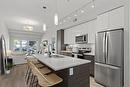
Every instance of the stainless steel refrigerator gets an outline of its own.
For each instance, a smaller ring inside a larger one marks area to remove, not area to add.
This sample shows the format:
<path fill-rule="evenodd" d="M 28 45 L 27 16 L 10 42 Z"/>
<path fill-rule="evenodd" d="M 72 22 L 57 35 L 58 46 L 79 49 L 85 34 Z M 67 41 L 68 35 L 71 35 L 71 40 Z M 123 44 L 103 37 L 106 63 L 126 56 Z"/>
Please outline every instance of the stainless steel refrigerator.
<path fill-rule="evenodd" d="M 96 82 L 101 84 L 105 86 L 106 87 L 123 87 L 124 79 L 123 81 L 124 71 L 124 43 L 123 45 L 124 41 L 124 34 L 123 36 L 124 32 L 123 29 L 115 29 L 117 30 L 113 30 L 98 32 L 96 35 L 96 49 L 95 66 L 95 80 Z"/>
<path fill-rule="evenodd" d="M 3 34 L 0 39 L 0 75 L 6 74 L 5 73 L 6 69 L 7 59 L 6 48 L 6 44 Z"/>

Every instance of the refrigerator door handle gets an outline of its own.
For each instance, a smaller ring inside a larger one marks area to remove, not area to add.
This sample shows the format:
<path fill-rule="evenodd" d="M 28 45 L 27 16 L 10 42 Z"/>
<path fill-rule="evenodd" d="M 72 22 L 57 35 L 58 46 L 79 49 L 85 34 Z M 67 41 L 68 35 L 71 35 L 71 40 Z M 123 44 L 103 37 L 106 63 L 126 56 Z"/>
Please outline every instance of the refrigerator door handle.
<path fill-rule="evenodd" d="M 109 32 L 107 32 L 106 35 L 106 47 L 105 45 L 106 51 L 106 62 L 108 62 L 108 44 L 109 36 Z"/>
<path fill-rule="evenodd" d="M 106 43 L 107 37 L 107 33 L 105 31 L 104 35 L 103 46 L 104 44 L 103 51 L 103 52 L 105 63 L 107 62 L 106 51 L 107 53 L 106 48 L 107 44 Z"/>
<path fill-rule="evenodd" d="M 106 33 L 104 33 L 103 40 L 103 56 L 106 64 L 106 48 L 105 50 L 106 46 Z"/>

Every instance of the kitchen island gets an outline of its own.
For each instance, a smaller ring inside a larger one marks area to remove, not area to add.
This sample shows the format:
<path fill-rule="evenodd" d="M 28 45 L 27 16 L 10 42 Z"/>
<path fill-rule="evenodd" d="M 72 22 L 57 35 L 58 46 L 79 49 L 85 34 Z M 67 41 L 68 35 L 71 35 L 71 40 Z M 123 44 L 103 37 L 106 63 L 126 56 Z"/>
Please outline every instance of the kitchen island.
<path fill-rule="evenodd" d="M 63 79 L 63 82 L 53 87 L 90 87 L 90 82 L 89 77 L 90 73 L 89 69 L 90 61 L 76 58 L 66 56 L 60 55 L 53 55 L 52 57 L 48 57 L 48 55 L 36 54 L 32 55 L 42 63 L 44 64 L 59 76 Z"/>

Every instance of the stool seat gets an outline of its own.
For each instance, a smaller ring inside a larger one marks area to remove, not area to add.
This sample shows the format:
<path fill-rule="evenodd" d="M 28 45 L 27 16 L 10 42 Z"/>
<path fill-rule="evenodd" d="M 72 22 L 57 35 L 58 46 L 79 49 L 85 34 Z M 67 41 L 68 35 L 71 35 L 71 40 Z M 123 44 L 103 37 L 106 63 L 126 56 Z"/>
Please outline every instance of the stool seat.
<path fill-rule="evenodd" d="M 39 69 L 39 71 L 43 74 L 47 74 L 51 72 L 51 70 L 46 67 L 44 68 Z"/>
<path fill-rule="evenodd" d="M 45 75 L 45 77 L 48 81 L 49 83 L 48 87 L 51 86 L 55 85 L 63 81 L 63 79 L 56 75 L 57 74 L 52 73 L 48 75 Z"/>
<path fill-rule="evenodd" d="M 38 64 L 34 64 L 37 68 L 41 68 L 46 66 L 40 63 Z"/>

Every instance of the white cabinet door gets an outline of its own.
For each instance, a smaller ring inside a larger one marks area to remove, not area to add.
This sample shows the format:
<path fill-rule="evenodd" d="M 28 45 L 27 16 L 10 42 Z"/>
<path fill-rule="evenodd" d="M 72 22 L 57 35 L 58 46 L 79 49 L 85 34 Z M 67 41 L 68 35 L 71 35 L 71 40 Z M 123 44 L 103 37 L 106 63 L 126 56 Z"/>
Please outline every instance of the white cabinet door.
<path fill-rule="evenodd" d="M 67 44 L 75 44 L 75 33 L 73 29 L 74 28 L 71 28 L 64 31 L 64 43 Z"/>
<path fill-rule="evenodd" d="M 109 29 L 113 29 L 122 28 L 124 27 L 124 7 L 120 7 L 122 8 L 119 8 L 109 12 Z"/>
<path fill-rule="evenodd" d="M 95 34 L 96 26 L 95 28 L 96 24 L 96 20 L 94 20 L 88 23 L 88 42 L 91 43 L 95 43 L 95 36 L 96 32 Z"/>
<path fill-rule="evenodd" d="M 104 14 L 98 16 L 97 19 L 97 31 L 96 29 L 97 33 L 99 31 L 107 30 L 108 26 L 108 13 L 104 13 Z"/>

